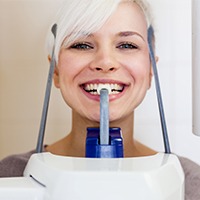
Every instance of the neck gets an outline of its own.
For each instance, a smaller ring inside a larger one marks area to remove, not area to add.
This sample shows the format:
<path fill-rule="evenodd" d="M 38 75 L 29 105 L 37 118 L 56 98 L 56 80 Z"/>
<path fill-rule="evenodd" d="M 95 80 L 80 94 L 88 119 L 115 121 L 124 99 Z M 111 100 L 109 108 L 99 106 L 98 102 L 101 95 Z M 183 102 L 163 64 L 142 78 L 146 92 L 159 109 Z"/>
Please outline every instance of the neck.
<path fill-rule="evenodd" d="M 86 133 L 86 129 L 89 127 L 99 127 L 99 123 L 97 122 L 92 122 L 86 119 L 81 117 L 81 116 L 74 112 L 73 113 L 73 120 L 71 135 L 73 139 L 73 143 L 83 149 L 85 149 L 85 143 Z M 128 147 L 133 147 L 134 142 L 133 141 L 133 113 L 132 113 L 127 117 L 126 118 L 119 120 L 121 121 L 116 121 L 110 122 L 110 127 L 120 127 L 123 135 L 123 139 L 125 154 L 128 148 L 129 149 Z"/>
<path fill-rule="evenodd" d="M 47 151 L 49 151 L 56 154 L 66 156 L 84 157 L 85 155 L 85 149 L 86 131 L 87 127 L 99 127 L 99 123 L 95 122 L 93 122 L 85 118 L 84 118 L 74 111 L 73 110 L 72 117 L 72 127 L 71 131 L 66 137 L 54 144 L 47 147 Z M 134 126 L 133 121 L 134 117 L 134 113 L 131 113 L 130 115 L 125 118 L 120 120 L 121 121 L 115 121 L 110 123 L 110 127 L 120 127 L 122 132 L 123 137 L 124 151 L 124 156 L 127 157 L 132 157 L 145 155 L 149 155 L 154 154 L 148 148 L 135 141 L 134 142 L 133 131 L 134 133 L 133 128 Z"/>

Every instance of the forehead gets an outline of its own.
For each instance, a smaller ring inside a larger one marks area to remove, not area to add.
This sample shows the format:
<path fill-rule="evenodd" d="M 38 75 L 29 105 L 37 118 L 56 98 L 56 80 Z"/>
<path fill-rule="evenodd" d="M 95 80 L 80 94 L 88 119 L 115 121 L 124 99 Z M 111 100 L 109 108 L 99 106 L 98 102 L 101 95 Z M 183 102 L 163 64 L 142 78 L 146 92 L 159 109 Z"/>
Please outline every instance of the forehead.
<path fill-rule="evenodd" d="M 130 2 L 121 2 L 118 6 L 116 10 L 110 17 L 104 25 L 110 25 L 110 26 L 114 24 L 115 26 L 123 28 L 132 28 L 137 29 L 141 31 L 147 31 L 147 26 L 146 19 L 142 10 L 136 3 Z"/>

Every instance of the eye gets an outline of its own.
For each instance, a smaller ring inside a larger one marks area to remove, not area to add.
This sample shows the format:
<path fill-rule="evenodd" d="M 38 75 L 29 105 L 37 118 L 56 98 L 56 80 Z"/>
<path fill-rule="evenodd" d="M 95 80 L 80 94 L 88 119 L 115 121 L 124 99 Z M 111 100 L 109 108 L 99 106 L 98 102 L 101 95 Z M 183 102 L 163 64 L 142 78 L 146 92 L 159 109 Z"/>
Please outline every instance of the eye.
<path fill-rule="evenodd" d="M 72 45 L 71 44 L 70 48 L 75 49 L 86 50 L 93 49 L 93 48 L 90 44 L 84 43 L 76 43 Z"/>
<path fill-rule="evenodd" d="M 132 43 L 123 43 L 119 45 L 118 44 L 117 48 L 122 49 L 138 49 L 138 46 Z"/>

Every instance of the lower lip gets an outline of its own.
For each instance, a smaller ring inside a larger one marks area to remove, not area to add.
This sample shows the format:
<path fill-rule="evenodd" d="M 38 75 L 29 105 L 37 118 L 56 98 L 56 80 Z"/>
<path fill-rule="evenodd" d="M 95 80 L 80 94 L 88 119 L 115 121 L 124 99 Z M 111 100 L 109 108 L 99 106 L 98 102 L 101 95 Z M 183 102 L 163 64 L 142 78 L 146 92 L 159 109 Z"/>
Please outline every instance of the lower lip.
<path fill-rule="evenodd" d="M 120 98 L 125 93 L 126 87 L 125 87 L 122 92 L 121 92 L 117 94 L 115 94 L 109 95 L 109 101 L 113 101 Z M 90 99 L 96 101 L 100 101 L 100 96 L 98 95 L 91 94 L 87 92 L 82 88 L 81 89 L 86 96 Z"/>

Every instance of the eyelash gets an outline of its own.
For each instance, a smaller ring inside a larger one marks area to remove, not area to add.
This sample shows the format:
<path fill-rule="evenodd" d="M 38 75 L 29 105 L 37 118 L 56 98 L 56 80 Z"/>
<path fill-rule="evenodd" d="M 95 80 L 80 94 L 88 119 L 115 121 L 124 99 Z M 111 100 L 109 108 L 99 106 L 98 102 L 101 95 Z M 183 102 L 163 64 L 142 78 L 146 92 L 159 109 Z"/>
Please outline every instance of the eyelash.
<path fill-rule="evenodd" d="M 69 47 L 73 49 L 86 50 L 92 49 L 94 48 L 90 45 L 86 43 L 76 43 L 71 46 Z"/>
<path fill-rule="evenodd" d="M 126 42 L 124 43 L 123 43 L 117 46 L 117 48 L 122 49 L 138 49 L 138 46 L 132 43 Z"/>
<path fill-rule="evenodd" d="M 76 43 L 72 45 L 69 47 L 73 49 L 84 50 L 89 50 L 95 48 L 91 45 L 86 43 Z M 126 42 L 124 43 L 122 43 L 115 48 L 122 49 L 138 49 L 138 46 L 132 43 Z"/>

